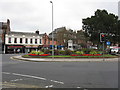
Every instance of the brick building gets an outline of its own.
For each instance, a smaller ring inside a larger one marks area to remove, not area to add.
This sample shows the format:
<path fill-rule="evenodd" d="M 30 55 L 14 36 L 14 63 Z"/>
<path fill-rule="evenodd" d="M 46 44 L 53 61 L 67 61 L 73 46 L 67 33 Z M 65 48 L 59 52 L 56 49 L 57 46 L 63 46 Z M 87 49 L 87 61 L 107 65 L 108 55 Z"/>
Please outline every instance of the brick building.
<path fill-rule="evenodd" d="M 11 20 L 7 19 L 7 22 L 0 22 L 0 35 L 1 41 L 2 45 L 1 43 L 2 47 L 2 51 L 4 51 L 5 41 L 5 34 L 8 34 L 10 31 L 10 21 Z"/>

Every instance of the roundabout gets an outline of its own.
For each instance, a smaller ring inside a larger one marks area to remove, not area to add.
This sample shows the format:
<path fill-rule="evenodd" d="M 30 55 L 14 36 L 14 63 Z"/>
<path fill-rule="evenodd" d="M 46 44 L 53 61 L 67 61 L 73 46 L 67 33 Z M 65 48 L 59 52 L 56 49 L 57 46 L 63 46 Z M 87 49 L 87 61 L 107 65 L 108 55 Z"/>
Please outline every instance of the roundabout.
<path fill-rule="evenodd" d="M 30 57 L 26 58 L 28 57 L 16 56 L 12 56 L 11 59 L 16 60 L 30 61 L 33 62 L 85 62 L 83 61 L 87 62 L 85 61 L 89 62 L 87 61 L 91 62 L 92 60 L 92 62 L 97 61 L 118 61 L 118 58 L 113 57 L 115 58 L 111 57 L 112 58 L 101 58 L 103 57 L 99 58 L 73 58 L 63 57 L 65 58 L 61 57 L 63 58 L 59 57 L 55 58 L 57 57 L 51 57 L 47 58 L 49 57 L 45 58 L 46 57 L 42 58 L 44 57 L 40 58 L 33 58 L 35 57 L 31 58 Z"/>

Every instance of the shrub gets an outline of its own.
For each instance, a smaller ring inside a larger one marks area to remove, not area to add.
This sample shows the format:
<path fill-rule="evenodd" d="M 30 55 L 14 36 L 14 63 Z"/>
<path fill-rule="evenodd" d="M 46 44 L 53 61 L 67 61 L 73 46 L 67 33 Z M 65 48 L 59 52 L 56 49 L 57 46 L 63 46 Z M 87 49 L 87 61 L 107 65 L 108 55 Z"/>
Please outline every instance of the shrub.
<path fill-rule="evenodd" d="M 72 51 L 67 49 L 66 51 L 65 49 L 65 55 L 69 55 L 72 54 Z"/>
<path fill-rule="evenodd" d="M 45 53 L 41 51 L 38 51 L 37 53 L 38 55 L 43 54 Z"/>
<path fill-rule="evenodd" d="M 97 53 L 99 54 L 103 54 L 103 51 L 98 51 Z"/>
<path fill-rule="evenodd" d="M 30 54 L 36 54 L 36 51 L 31 51 Z"/>
<path fill-rule="evenodd" d="M 84 54 L 84 52 L 82 51 L 76 51 L 75 53 L 78 55 Z"/>
<path fill-rule="evenodd" d="M 59 55 L 59 50 L 54 50 L 54 54 L 56 55 Z"/>
<path fill-rule="evenodd" d="M 90 54 L 96 54 L 98 53 L 94 50 L 95 51 L 90 51 Z"/>
<path fill-rule="evenodd" d="M 39 51 L 31 51 L 30 54 L 35 54 L 39 55 L 40 54 L 45 54 L 43 52 Z"/>
<path fill-rule="evenodd" d="M 45 54 L 49 54 L 50 52 L 50 50 L 46 49 L 44 51 Z"/>
<path fill-rule="evenodd" d="M 60 49 L 59 54 L 64 55 L 65 55 L 65 51 L 61 50 Z"/>
<path fill-rule="evenodd" d="M 84 48 L 84 49 L 81 50 L 86 54 L 89 54 L 93 49 Z"/>

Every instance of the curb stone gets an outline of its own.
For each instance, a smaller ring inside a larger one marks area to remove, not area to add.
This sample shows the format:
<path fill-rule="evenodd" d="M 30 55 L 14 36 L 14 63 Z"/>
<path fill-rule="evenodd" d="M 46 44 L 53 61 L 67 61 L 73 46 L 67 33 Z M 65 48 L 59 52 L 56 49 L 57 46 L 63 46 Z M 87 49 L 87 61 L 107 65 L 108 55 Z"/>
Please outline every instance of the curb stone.
<path fill-rule="evenodd" d="M 87 61 L 88 62 L 99 61 L 97 62 L 102 61 L 118 61 L 118 58 L 104 58 L 104 60 L 99 58 L 97 59 L 93 58 L 89 58 L 88 60 L 88 58 L 84 58 L 83 60 L 83 58 L 77 59 L 79 58 L 74 59 L 76 58 L 73 59 L 69 58 L 71 59 L 66 58 L 68 59 L 64 58 L 65 59 L 61 58 L 63 59 L 59 58 L 60 59 L 56 58 L 53 60 L 53 58 L 49 59 L 51 58 L 24 58 L 21 56 L 14 56 L 12 57 L 11 58 L 11 59 L 18 60 L 28 61 L 33 62 L 86 62 Z"/>

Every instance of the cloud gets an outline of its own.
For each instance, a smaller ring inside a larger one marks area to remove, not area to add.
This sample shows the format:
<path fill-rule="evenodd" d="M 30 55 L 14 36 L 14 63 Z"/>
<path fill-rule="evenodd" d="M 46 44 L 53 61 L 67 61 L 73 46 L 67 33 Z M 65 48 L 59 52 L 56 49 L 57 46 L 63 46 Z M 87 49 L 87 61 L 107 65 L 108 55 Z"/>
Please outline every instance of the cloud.
<path fill-rule="evenodd" d="M 12 30 L 21 31 L 28 31 L 33 32 L 38 29 L 39 29 L 41 33 L 48 32 L 46 33 L 50 33 L 51 31 L 51 12 L 52 8 L 51 5 L 50 0 L 0 0 L 0 10 L 1 16 L 0 21 L 6 21 L 6 20 L 8 17 L 11 21 L 11 26 Z M 54 8 L 54 28 L 65 26 L 74 30 L 78 30 L 82 29 L 82 19 L 85 18 L 89 17 L 92 15 L 94 15 L 94 12 L 98 9 L 105 9 L 109 11 L 107 12 L 113 13 L 117 15 L 118 11 L 117 8 L 117 4 L 118 0 L 114 0 L 114 3 L 113 0 L 88 0 L 53 0 Z"/>

